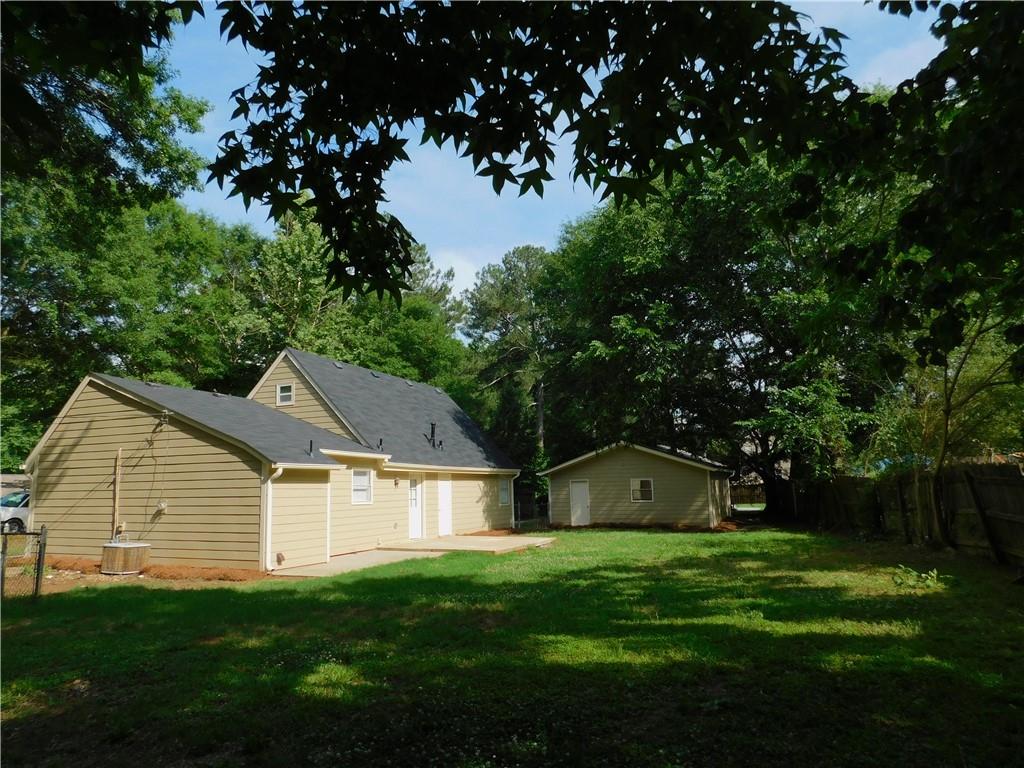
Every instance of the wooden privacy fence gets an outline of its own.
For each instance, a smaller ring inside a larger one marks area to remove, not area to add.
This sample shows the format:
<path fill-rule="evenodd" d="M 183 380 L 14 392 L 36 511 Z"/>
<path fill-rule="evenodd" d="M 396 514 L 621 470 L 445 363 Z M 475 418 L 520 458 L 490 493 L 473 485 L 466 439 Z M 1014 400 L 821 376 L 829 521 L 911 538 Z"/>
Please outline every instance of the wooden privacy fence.
<path fill-rule="evenodd" d="M 921 471 L 879 480 L 856 477 L 840 477 L 826 481 L 792 483 L 793 506 L 797 518 L 822 529 L 880 531 L 900 536 L 908 543 L 920 544 L 942 540 L 939 515 L 934 507 L 932 489 L 933 473 Z M 1002 464 L 968 464 L 944 468 L 941 477 L 942 513 L 945 517 L 950 543 L 957 549 L 969 554 L 987 555 L 996 561 L 1024 564 L 1024 475 L 1017 466 Z"/>
<path fill-rule="evenodd" d="M 762 504 L 766 502 L 766 496 L 763 484 L 748 484 L 736 483 L 730 485 L 731 504 Z"/>

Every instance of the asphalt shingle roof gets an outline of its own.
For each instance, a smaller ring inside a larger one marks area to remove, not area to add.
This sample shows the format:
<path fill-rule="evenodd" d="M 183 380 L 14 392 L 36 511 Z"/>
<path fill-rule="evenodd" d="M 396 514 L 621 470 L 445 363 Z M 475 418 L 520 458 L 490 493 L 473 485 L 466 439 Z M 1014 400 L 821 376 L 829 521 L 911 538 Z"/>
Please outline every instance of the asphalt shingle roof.
<path fill-rule="evenodd" d="M 246 446 L 273 463 L 336 466 L 337 462 L 319 452 L 321 448 L 364 453 L 379 452 L 250 399 L 161 384 L 150 383 L 103 374 L 91 374 L 97 380 L 149 401 L 176 414 L 191 420 Z M 313 441 L 313 456 L 309 452 L 309 441 Z"/>
<path fill-rule="evenodd" d="M 730 471 L 726 465 L 719 463 L 698 455 L 676 448 L 660 444 L 655 446 L 645 446 L 652 450 L 656 450 L 669 456 L 681 458 L 697 463 L 702 464 L 712 469 L 724 471 Z"/>
<path fill-rule="evenodd" d="M 322 393 L 369 445 L 376 448 L 383 439 L 382 450 L 396 463 L 475 468 L 516 469 L 515 465 L 447 394 L 437 388 L 287 347 L 286 352 Z M 435 424 L 436 448 L 429 441 L 431 421 Z"/>

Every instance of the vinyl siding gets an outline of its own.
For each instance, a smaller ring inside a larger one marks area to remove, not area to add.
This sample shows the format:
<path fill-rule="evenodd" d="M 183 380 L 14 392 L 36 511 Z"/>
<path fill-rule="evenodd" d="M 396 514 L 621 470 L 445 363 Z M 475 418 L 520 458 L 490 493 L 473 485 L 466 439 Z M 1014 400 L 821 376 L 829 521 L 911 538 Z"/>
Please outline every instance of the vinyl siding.
<path fill-rule="evenodd" d="M 457 534 L 510 527 L 513 508 L 511 504 L 503 506 L 499 505 L 499 476 L 464 475 L 452 474 L 453 488 L 453 533 Z M 510 496 L 510 501 L 514 502 L 514 497 Z"/>
<path fill-rule="evenodd" d="M 372 504 L 352 505 L 351 500 L 351 467 L 370 468 L 372 463 L 356 464 L 332 472 L 331 552 L 335 555 L 409 542 L 409 479 L 417 475 L 404 472 L 374 471 Z M 452 503 L 453 533 L 457 534 L 508 527 L 512 513 L 512 506 L 498 506 L 498 477 L 452 474 Z M 422 494 L 424 521 L 424 537 L 437 537 L 439 508 L 437 473 L 425 473 L 418 476 L 423 483 Z"/>
<path fill-rule="evenodd" d="M 589 480 L 591 524 L 650 525 L 683 525 L 710 527 L 710 508 L 708 494 L 708 471 L 639 451 L 631 447 L 621 446 L 552 474 L 549 478 L 551 501 L 550 519 L 553 524 L 570 525 L 570 504 L 569 485 L 571 480 Z M 630 478 L 652 478 L 654 485 L 654 500 L 650 502 L 632 502 L 630 498 Z"/>
<path fill-rule="evenodd" d="M 271 370 L 268 376 L 250 398 L 265 405 L 275 408 L 289 415 L 351 439 L 356 439 L 352 433 L 336 415 L 327 403 L 316 391 L 288 357 L 283 357 Z M 277 406 L 276 384 L 289 384 L 293 384 L 294 399 L 292 404 Z"/>
<path fill-rule="evenodd" d="M 33 475 L 33 526 L 48 526 L 47 554 L 98 560 L 111 532 L 114 463 L 118 448 L 124 449 L 119 514 L 129 538 L 151 543 L 150 562 L 188 565 L 251 568 L 259 568 L 261 462 L 242 449 L 170 416 L 168 424 L 161 426 L 157 410 L 91 382 L 79 394 L 40 451 Z M 166 512 L 156 510 L 160 499 L 168 502 Z"/>
<path fill-rule="evenodd" d="M 325 562 L 328 558 L 327 525 L 327 514 L 329 471 L 286 469 L 283 474 L 272 482 L 271 547 L 271 557 L 274 567 L 286 568 Z"/>
<path fill-rule="evenodd" d="M 332 555 L 377 548 L 375 547 L 409 541 L 409 474 L 374 470 L 372 463 L 352 465 L 343 469 L 333 470 L 331 474 L 332 499 L 331 540 Z M 370 468 L 373 473 L 372 487 L 373 493 L 372 503 L 352 505 L 351 500 L 351 467 Z M 430 490 L 431 483 L 427 482 L 421 492 L 425 504 L 426 532 L 430 536 L 430 517 L 436 517 L 436 491 L 432 505 Z M 436 532 L 436 518 L 433 527 Z"/>

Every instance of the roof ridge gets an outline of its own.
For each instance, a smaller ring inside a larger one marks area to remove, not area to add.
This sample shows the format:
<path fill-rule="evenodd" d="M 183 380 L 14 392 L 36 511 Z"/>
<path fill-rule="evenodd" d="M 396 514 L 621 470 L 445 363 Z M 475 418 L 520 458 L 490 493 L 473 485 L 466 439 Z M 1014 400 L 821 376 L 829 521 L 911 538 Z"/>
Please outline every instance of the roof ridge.
<path fill-rule="evenodd" d="M 334 365 L 341 365 L 365 371 L 377 377 L 385 377 L 416 386 L 420 386 L 435 389 L 441 389 L 435 385 L 406 377 L 370 368 L 346 361 L 311 352 L 294 347 L 285 347 L 288 352 L 295 352 L 317 358 L 326 363 L 330 363 Z M 447 394 L 442 389 L 442 394 Z"/>

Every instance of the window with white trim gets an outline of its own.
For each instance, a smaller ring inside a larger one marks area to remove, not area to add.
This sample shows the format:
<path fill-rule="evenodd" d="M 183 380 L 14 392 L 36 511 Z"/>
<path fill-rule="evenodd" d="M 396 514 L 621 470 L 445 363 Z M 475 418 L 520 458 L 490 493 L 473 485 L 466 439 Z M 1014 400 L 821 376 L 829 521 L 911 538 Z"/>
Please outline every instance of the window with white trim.
<path fill-rule="evenodd" d="M 277 384 L 276 389 L 276 404 L 279 406 L 286 405 L 290 405 L 294 403 L 294 386 L 291 382 L 286 384 Z"/>
<path fill-rule="evenodd" d="M 653 479 L 649 478 L 632 478 L 630 481 L 630 496 L 632 502 L 651 502 L 654 500 Z"/>
<path fill-rule="evenodd" d="M 499 504 L 502 506 L 510 505 L 511 501 L 511 480 L 508 478 L 499 478 Z"/>
<path fill-rule="evenodd" d="M 366 469 L 352 469 L 352 504 L 372 504 L 372 470 Z"/>

